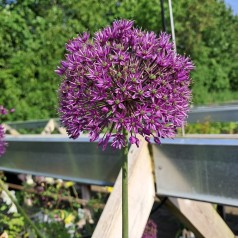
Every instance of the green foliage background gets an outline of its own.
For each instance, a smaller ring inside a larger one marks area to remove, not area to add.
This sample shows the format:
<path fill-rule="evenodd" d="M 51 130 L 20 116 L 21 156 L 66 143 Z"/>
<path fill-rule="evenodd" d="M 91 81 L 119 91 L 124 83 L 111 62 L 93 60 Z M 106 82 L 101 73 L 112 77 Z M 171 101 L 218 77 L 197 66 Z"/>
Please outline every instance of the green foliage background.
<path fill-rule="evenodd" d="M 0 0 L 0 103 L 9 108 L 16 108 L 15 113 L 9 115 L 8 120 L 21 120 L 57 117 L 57 89 L 60 82 L 59 78 L 55 75 L 54 70 L 59 63 L 65 53 L 65 43 L 70 39 L 85 31 L 93 32 L 119 18 L 134 19 L 137 26 L 159 33 L 162 29 L 161 18 L 160 0 L 101 0 L 67 0 L 19 0 L 10 2 Z M 196 69 L 193 73 L 193 103 L 199 104 L 219 102 L 238 99 L 238 16 L 234 16 L 231 10 L 226 7 L 222 0 L 180 0 L 173 2 L 174 17 L 178 52 L 190 55 L 196 65 Z M 167 30 L 170 33 L 169 14 L 167 1 L 165 1 L 165 7 Z"/>

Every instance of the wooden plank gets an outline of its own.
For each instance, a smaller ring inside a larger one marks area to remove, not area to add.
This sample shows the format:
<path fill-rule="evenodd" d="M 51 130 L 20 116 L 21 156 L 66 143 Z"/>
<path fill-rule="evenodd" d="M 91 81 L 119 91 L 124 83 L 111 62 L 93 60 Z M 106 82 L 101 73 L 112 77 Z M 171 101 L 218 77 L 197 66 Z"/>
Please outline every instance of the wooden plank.
<path fill-rule="evenodd" d="M 90 187 L 91 191 L 95 192 L 104 193 L 111 193 L 113 189 L 113 187 L 104 186 L 92 185 Z"/>
<path fill-rule="evenodd" d="M 132 145 L 129 151 L 128 159 L 129 177 L 128 181 L 129 197 L 129 237 L 134 238 L 141 238 L 152 207 L 154 202 L 155 194 L 154 181 L 153 177 L 152 168 L 151 158 L 147 147 L 147 143 L 140 137 L 140 147 L 138 148 L 134 145 Z M 93 238 L 122 238 L 122 203 L 121 199 L 122 195 L 121 171 L 110 196 L 102 214 L 92 237 Z"/>
<path fill-rule="evenodd" d="M 3 123 L 4 124 L 2 124 L 6 132 L 7 131 L 8 131 L 10 135 L 17 136 L 21 134 L 16 130 L 8 125 Z"/>
<path fill-rule="evenodd" d="M 67 135 L 67 133 L 66 129 L 62 127 L 55 121 L 55 127 L 59 132 L 59 133 L 63 135 Z"/>
<path fill-rule="evenodd" d="M 90 186 L 86 185 L 81 185 L 81 191 L 82 199 L 87 200 L 87 201 L 90 200 L 91 196 L 90 190 Z"/>
<path fill-rule="evenodd" d="M 8 234 L 5 232 L 3 232 L 0 236 L 0 238 L 8 238 Z"/>
<path fill-rule="evenodd" d="M 50 134 L 54 131 L 55 127 L 55 123 L 54 119 L 50 119 L 49 121 L 41 133 L 41 135 L 49 135 Z"/>
<path fill-rule="evenodd" d="M 234 238 L 234 235 L 230 229 L 219 215 L 211 204 L 203 202 L 177 198 L 169 198 L 166 203 L 170 209 L 187 227 L 189 229 L 195 234 L 196 238 Z"/>

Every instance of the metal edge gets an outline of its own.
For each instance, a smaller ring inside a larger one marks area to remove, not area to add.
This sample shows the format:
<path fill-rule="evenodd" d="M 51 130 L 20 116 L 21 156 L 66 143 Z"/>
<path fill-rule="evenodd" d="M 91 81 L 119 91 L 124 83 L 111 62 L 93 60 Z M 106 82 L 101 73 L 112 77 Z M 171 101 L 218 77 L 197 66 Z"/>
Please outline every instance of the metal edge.
<path fill-rule="evenodd" d="M 57 179 L 61 179 L 65 180 L 78 182 L 84 184 L 94 185 L 105 186 L 113 186 L 113 183 L 102 181 L 89 179 L 85 179 L 73 177 L 59 175 L 53 174 L 44 173 L 44 172 L 41 173 L 33 171 L 20 169 L 16 169 L 1 167 L 0 165 L 0 170 L 18 174 L 20 173 L 27 174 L 31 174 L 35 176 L 52 177 Z"/>

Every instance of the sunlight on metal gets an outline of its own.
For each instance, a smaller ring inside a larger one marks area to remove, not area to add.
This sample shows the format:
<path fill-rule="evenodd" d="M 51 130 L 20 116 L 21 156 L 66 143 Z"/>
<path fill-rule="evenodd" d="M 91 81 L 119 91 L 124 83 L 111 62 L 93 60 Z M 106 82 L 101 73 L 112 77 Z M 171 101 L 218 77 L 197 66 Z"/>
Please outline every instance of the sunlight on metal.
<path fill-rule="evenodd" d="M 238 194 L 236 181 L 238 181 L 238 139 L 201 139 L 181 138 L 173 141 L 172 143 L 167 141 L 163 142 L 160 146 L 153 145 L 153 151 L 155 166 L 157 192 L 159 195 L 185 198 L 235 206 L 238 206 Z"/>
<path fill-rule="evenodd" d="M 172 196 L 205 201 L 221 204 L 226 204 L 238 206 L 238 193 L 236 187 L 236 181 L 238 181 L 238 139 L 226 138 L 183 138 L 167 139 L 162 139 L 162 144 L 158 145 L 152 144 L 155 165 L 157 192 L 159 195 Z M 0 170 L 18 173 L 23 173 L 60 178 L 67 180 L 75 181 L 86 184 L 92 184 L 106 186 L 113 185 L 118 175 L 121 165 L 119 151 L 113 150 L 109 146 L 107 150 L 103 151 L 98 147 L 97 143 L 90 143 L 88 137 L 84 136 L 76 140 L 69 139 L 65 136 L 55 135 L 42 136 L 38 135 L 7 136 L 6 138 L 9 144 L 7 153 L 0 160 Z"/>
<path fill-rule="evenodd" d="M 193 107 L 189 113 L 188 120 L 189 123 L 200 122 L 210 121 L 211 122 L 238 122 L 238 106 L 237 104 L 235 105 L 217 106 L 205 107 L 203 106 L 199 107 Z"/>
<path fill-rule="evenodd" d="M 48 176 L 62 179 L 75 181 L 87 184 L 106 185 L 112 185 L 116 178 L 121 165 L 117 151 L 113 151 L 110 147 L 104 151 L 101 150 L 96 143 L 89 143 L 89 139 L 86 137 L 82 137 L 76 140 L 72 140 L 65 136 L 57 135 L 42 136 L 38 135 L 34 136 L 33 135 L 27 136 L 22 135 L 17 137 L 11 136 L 7 136 L 6 139 L 9 144 L 7 152 L 0 160 L 0 170 L 19 173 L 25 173 L 44 176 Z"/>

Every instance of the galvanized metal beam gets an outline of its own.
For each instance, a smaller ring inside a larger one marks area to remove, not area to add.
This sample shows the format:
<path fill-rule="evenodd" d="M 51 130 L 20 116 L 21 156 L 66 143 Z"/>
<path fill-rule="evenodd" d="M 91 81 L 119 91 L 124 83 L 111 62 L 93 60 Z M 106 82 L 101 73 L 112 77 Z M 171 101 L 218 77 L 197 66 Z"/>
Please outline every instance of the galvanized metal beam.
<path fill-rule="evenodd" d="M 35 135 L 37 136 L 31 135 L 25 136 L 21 135 L 16 137 L 12 136 L 7 136 L 6 139 L 9 145 L 6 153 L 0 160 L 0 170 L 19 173 L 26 173 L 36 175 L 47 176 L 80 182 L 82 183 L 109 186 L 113 184 L 119 172 L 120 166 L 120 162 L 118 154 L 118 151 L 113 150 L 109 147 L 104 151 L 98 147 L 97 143 L 89 143 L 88 138 L 82 137 L 77 140 L 70 140 L 67 136 L 53 135 L 45 136 Z"/>
<path fill-rule="evenodd" d="M 238 194 L 237 190 L 238 172 L 238 139 L 232 138 L 228 135 L 221 138 L 177 138 L 173 140 L 163 139 L 161 145 L 152 144 L 155 166 L 157 191 L 158 195 L 171 196 L 185 198 L 238 206 Z M 0 160 L 0 170 L 19 173 L 27 173 L 37 175 L 49 176 L 68 180 L 77 181 L 82 183 L 108 186 L 113 185 L 119 172 L 121 166 L 119 151 L 113 150 L 109 147 L 106 151 L 102 151 L 95 143 L 89 143 L 89 139 L 85 136 L 76 140 L 72 140 L 60 135 L 36 136 L 31 135 L 25 136 L 21 135 L 19 136 L 7 136 L 7 140 L 9 144 L 7 152 Z"/>
<path fill-rule="evenodd" d="M 238 193 L 237 189 L 238 173 L 238 140 L 234 139 L 222 138 L 218 139 L 212 138 L 178 138 L 172 141 L 164 140 L 160 146 L 153 145 L 153 153 L 155 164 L 156 181 L 157 191 L 159 195 L 192 199 L 228 205 L 238 206 Z"/>
<path fill-rule="evenodd" d="M 6 124 L 17 130 L 20 129 L 27 129 L 44 128 L 46 126 L 50 119 L 42 119 L 38 120 L 33 120 L 23 121 L 11 122 L 7 122 Z M 60 120 L 58 119 L 53 119 L 57 122 Z"/>
<path fill-rule="evenodd" d="M 229 122 L 233 121 L 237 122 L 238 120 L 238 105 L 227 105 L 225 106 L 221 106 L 201 107 L 196 107 L 192 108 L 190 112 L 188 117 L 188 121 L 189 123 L 200 122 L 208 121 L 215 122 Z"/>

